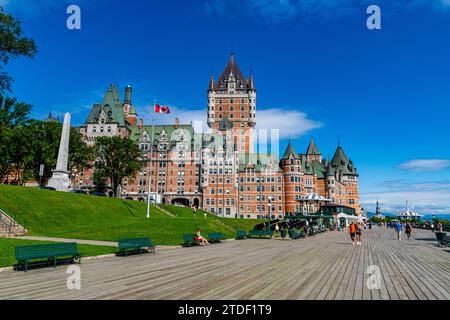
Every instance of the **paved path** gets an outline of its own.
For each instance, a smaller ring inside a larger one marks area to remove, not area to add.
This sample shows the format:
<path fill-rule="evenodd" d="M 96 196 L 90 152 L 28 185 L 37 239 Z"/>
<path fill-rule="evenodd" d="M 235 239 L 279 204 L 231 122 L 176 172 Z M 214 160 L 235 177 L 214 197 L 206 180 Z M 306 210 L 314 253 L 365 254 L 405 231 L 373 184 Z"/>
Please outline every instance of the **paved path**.
<path fill-rule="evenodd" d="M 40 236 L 21 236 L 15 238 L 17 239 L 32 240 L 41 241 L 45 241 L 62 242 L 67 243 L 72 242 L 76 242 L 80 244 L 85 244 L 102 246 L 106 246 L 117 247 L 117 242 L 89 240 L 74 239 L 64 238 L 42 237 Z"/>
<path fill-rule="evenodd" d="M 337 231 L 320 234 L 312 238 L 296 240 L 249 240 L 233 241 L 208 247 L 177 248 L 139 256 L 115 257 L 87 260 L 81 264 L 81 290 L 67 290 L 66 285 L 67 279 L 66 266 L 38 269 L 22 272 L 7 271 L 0 273 L 0 299 L 243 299 L 406 299 L 450 299 L 450 252 L 448 248 L 438 248 L 433 232 L 413 229 L 414 240 L 396 241 L 394 231 L 376 227 L 365 232 L 363 246 L 351 246 L 347 233 Z M 380 270 L 380 288 L 370 290 L 366 284 L 369 276 L 367 269 L 371 265 Z"/>
<path fill-rule="evenodd" d="M 65 243 L 76 242 L 79 244 L 86 244 L 91 245 L 104 246 L 117 247 L 117 242 L 106 241 L 90 240 L 77 239 L 63 238 L 46 237 L 38 236 L 21 236 L 19 237 L 14 237 L 17 239 L 31 240 L 40 241 L 44 241 L 61 242 Z M 158 248 L 159 250 L 164 249 L 173 249 L 181 247 L 179 246 L 173 246 L 159 245 Z"/>

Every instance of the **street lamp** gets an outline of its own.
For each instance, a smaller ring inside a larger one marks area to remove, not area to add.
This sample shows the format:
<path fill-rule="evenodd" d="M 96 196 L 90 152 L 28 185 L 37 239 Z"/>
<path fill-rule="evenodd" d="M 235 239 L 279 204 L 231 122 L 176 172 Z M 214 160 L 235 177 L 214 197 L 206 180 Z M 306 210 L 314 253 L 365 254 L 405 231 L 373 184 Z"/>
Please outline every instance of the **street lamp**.
<path fill-rule="evenodd" d="M 272 204 L 271 203 L 273 199 L 272 195 L 271 197 L 270 195 L 268 198 L 268 229 L 270 232 L 270 226 L 271 212 L 270 212 Z"/>

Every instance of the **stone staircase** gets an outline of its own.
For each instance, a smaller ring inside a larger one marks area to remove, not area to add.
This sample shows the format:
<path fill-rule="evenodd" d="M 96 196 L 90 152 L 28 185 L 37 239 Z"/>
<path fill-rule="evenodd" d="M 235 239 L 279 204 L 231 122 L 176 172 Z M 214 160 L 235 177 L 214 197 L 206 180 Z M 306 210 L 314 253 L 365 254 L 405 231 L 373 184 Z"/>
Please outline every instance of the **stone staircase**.
<path fill-rule="evenodd" d="M 0 209 L 0 237 L 14 237 L 19 235 L 23 235 L 27 234 L 27 230 L 10 216 L 7 213 Z"/>

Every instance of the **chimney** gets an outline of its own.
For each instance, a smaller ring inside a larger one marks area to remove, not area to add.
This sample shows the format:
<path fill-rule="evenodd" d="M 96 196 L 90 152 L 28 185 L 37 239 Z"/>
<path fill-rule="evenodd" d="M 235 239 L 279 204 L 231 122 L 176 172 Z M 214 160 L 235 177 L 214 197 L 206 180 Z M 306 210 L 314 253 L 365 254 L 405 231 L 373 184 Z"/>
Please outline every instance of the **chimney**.
<path fill-rule="evenodd" d="M 178 129 L 179 125 L 179 118 L 175 118 L 175 129 Z"/>
<path fill-rule="evenodd" d="M 141 118 L 140 117 L 139 124 L 138 128 L 141 129 L 142 129 L 143 125 L 143 119 Z"/>

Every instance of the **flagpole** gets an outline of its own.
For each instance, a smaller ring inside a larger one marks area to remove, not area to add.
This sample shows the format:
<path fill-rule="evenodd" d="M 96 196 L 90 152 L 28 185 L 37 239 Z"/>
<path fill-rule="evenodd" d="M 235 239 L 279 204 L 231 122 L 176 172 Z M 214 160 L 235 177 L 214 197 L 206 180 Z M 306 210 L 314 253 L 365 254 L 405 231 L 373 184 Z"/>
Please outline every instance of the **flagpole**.
<path fill-rule="evenodd" d="M 152 170 L 153 154 L 153 150 L 154 130 L 154 125 L 156 112 L 155 111 L 156 100 L 154 100 L 153 108 L 152 127 L 152 131 L 150 145 L 151 150 L 150 155 L 149 177 L 148 193 L 147 210 L 147 219 L 151 218 L 150 217 L 150 211 L 151 197 L 150 192 L 151 194 L 152 174 Z M 156 202 L 156 195 L 155 197 L 155 204 Z"/>

